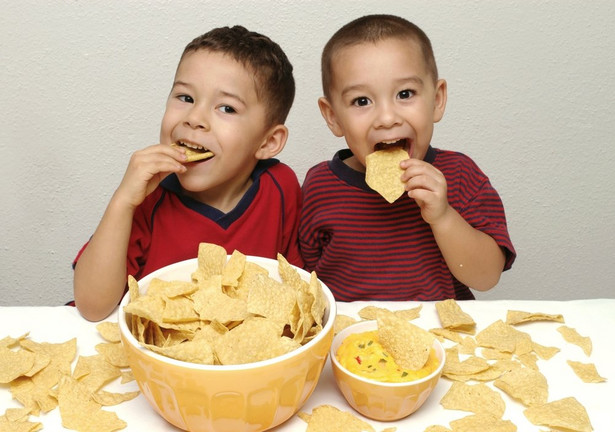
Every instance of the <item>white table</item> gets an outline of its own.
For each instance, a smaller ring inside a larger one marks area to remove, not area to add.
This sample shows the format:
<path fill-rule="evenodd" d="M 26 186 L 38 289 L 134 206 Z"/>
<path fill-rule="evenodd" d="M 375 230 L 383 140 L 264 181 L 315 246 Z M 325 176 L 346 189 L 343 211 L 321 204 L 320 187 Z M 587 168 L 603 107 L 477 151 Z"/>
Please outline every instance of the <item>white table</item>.
<path fill-rule="evenodd" d="M 505 320 L 508 309 L 564 315 L 566 326 L 575 328 L 581 335 L 591 337 L 594 351 L 588 358 L 579 347 L 565 342 L 557 328 L 563 324 L 552 322 L 536 322 L 517 326 L 519 330 L 529 333 L 535 341 L 543 345 L 559 347 L 561 351 L 548 361 L 539 360 L 537 364 L 549 383 L 549 401 L 573 396 L 586 407 L 595 432 L 614 431 L 615 418 L 615 298 L 571 301 L 472 301 L 460 303 L 463 310 L 473 316 L 479 331 L 498 319 Z M 32 340 L 39 342 L 63 342 L 73 337 L 77 337 L 78 355 L 96 355 L 94 346 L 103 341 L 93 324 L 81 318 L 76 309 L 71 307 L 0 307 L 0 339 L 8 335 L 16 337 L 28 332 Z M 441 379 L 432 396 L 420 410 L 405 419 L 396 422 L 384 423 L 366 419 L 378 431 L 395 425 L 398 432 L 413 431 L 422 432 L 428 425 L 437 424 L 448 426 L 449 421 L 471 414 L 460 411 L 446 410 L 438 403 L 450 386 L 452 381 Z M 131 401 L 103 409 L 115 411 L 128 425 L 126 431 L 178 431 L 153 411 L 142 395 Z M 423 304 L 420 318 L 412 322 L 426 329 L 440 326 L 433 302 L 429 302 L 356 302 L 352 303 L 338 303 L 338 313 L 357 317 L 356 312 L 370 303 L 393 310 L 411 308 Z M 352 411 L 335 386 L 328 360 L 317 387 L 302 409 L 308 412 L 317 405 L 330 404 L 345 410 Z M 504 417 L 516 424 L 519 432 L 541 431 L 547 428 L 532 425 L 523 414 L 524 406 L 503 394 L 507 407 Z M 595 364 L 600 374 L 609 381 L 603 383 L 583 383 L 573 372 L 565 360 L 572 360 Z M 31 416 L 29 420 L 42 422 L 46 431 L 63 430 L 58 409 L 38 417 Z M 277 432 L 305 431 L 306 424 L 296 416 L 271 431 Z M 9 407 L 20 407 L 19 403 L 12 399 L 7 385 L 0 385 L 0 415 Z M 130 391 L 139 389 L 135 382 L 120 386 L 114 382 L 109 389 L 113 391 Z M 117 320 L 115 313 L 108 320 Z"/>

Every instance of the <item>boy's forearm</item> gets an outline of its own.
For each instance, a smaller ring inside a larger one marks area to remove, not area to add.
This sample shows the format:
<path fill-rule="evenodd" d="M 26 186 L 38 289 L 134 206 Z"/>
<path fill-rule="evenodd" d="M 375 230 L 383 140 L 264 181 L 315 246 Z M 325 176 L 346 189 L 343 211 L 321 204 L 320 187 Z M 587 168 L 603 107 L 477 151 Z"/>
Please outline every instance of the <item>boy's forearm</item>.
<path fill-rule="evenodd" d="M 90 241 L 77 262 L 74 273 L 74 289 L 75 303 L 81 314 L 87 319 L 93 321 L 98 321 L 108 316 L 117 305 L 124 291 L 126 280 L 126 273 L 127 251 L 134 211 L 129 207 L 123 205 L 112 198 L 99 225 Z"/>
<path fill-rule="evenodd" d="M 505 255 L 501 248 L 491 236 L 474 228 L 466 222 L 461 215 L 451 207 L 449 207 L 449 214 L 438 223 L 431 226 L 435 238 L 449 269 L 456 279 L 473 289 L 480 291 L 485 291 L 494 287 L 499 280 L 505 264 Z"/>

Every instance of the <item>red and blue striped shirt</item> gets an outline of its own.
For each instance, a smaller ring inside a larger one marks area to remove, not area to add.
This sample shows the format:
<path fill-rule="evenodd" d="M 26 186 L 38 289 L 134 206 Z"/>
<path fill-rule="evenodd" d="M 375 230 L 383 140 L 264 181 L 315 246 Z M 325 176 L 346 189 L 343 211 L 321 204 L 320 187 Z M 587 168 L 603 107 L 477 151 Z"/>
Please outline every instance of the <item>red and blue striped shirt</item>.
<path fill-rule="evenodd" d="M 396 202 L 390 204 L 366 184 L 365 175 L 350 168 L 342 161 L 352 155 L 348 148 L 338 152 L 332 160 L 319 163 L 308 171 L 303 186 L 303 207 L 299 231 L 299 242 L 306 270 L 314 270 L 339 301 L 371 300 L 411 300 L 474 299 L 470 289 L 455 279 L 449 270 L 433 236 L 430 226 L 421 218 L 420 207 L 404 193 Z M 449 202 L 471 226 L 492 236 L 506 253 L 505 271 L 512 266 L 516 254 L 508 233 L 504 209 L 500 198 L 487 177 L 469 157 L 457 152 L 440 150 L 430 147 L 424 159 L 443 172 L 447 181 Z"/>

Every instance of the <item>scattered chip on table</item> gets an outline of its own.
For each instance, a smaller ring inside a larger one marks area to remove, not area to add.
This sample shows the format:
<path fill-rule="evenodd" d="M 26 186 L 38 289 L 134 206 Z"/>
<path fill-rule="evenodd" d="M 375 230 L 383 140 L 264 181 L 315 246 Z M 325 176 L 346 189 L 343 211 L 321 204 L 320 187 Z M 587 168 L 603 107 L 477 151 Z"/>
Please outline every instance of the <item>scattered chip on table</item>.
<path fill-rule="evenodd" d="M 545 404 L 548 399 L 548 384 L 546 379 L 543 374 L 536 370 L 529 368 L 516 368 L 504 374 L 493 382 L 494 386 L 500 389 L 513 398 L 520 401 L 524 406 L 533 406 Z"/>
<path fill-rule="evenodd" d="M 0 431 L 13 432 L 35 432 L 43 429 L 42 423 L 38 422 L 29 422 L 29 410 L 22 408 L 13 408 L 5 410 L 5 414 L 0 416 Z"/>
<path fill-rule="evenodd" d="M 513 353 L 519 355 L 529 352 L 533 349 L 531 337 L 527 333 L 519 331 L 512 326 L 503 322 L 502 320 L 497 320 L 486 328 L 479 332 L 476 336 L 476 340 L 479 346 L 484 347 L 493 348 L 505 352 Z"/>
<path fill-rule="evenodd" d="M 87 389 L 78 381 L 68 376 L 63 376 L 60 381 L 57 395 L 60 413 L 62 418 L 62 425 L 67 428 L 83 432 L 113 432 L 124 428 L 128 425 L 117 416 L 115 412 L 107 411 L 101 409 L 101 405 L 92 399 Z"/>
<path fill-rule="evenodd" d="M 452 341 L 458 343 L 462 342 L 463 338 L 463 336 L 459 333 L 455 331 L 447 329 L 441 328 L 433 328 L 429 330 L 429 331 L 435 335 Z"/>
<path fill-rule="evenodd" d="M 506 323 L 510 325 L 516 325 L 528 322 L 535 321 L 552 321 L 562 323 L 564 322 L 564 317 L 560 314 L 548 314 L 540 312 L 528 312 L 513 310 L 507 310 Z"/>
<path fill-rule="evenodd" d="M 517 432 L 517 427 L 509 420 L 505 420 L 489 414 L 476 414 L 452 421 L 450 423 L 453 432 L 488 432 Z"/>
<path fill-rule="evenodd" d="M 544 360 L 548 360 L 550 359 L 556 354 L 560 351 L 560 349 L 556 347 L 550 347 L 544 346 L 535 342 L 532 343 L 532 348 L 533 350 L 538 356 L 539 357 Z"/>
<path fill-rule="evenodd" d="M 560 326 L 557 330 L 561 333 L 563 337 L 567 342 L 571 343 L 580 347 L 587 356 L 590 356 L 592 351 L 592 340 L 588 337 L 582 336 L 574 329 L 570 327 L 566 326 Z"/>
<path fill-rule="evenodd" d="M 302 411 L 297 415 L 308 424 L 305 432 L 331 432 L 335 431 L 354 432 L 377 432 L 369 423 L 362 420 L 350 412 L 341 410 L 331 405 L 320 405 L 312 409 L 312 413 L 308 414 Z"/>
<path fill-rule="evenodd" d="M 485 359 L 475 356 L 470 356 L 462 361 L 460 361 L 458 347 L 446 348 L 446 361 L 443 367 L 442 375 L 446 376 L 453 375 L 465 376 L 474 375 L 489 369 L 491 366 Z"/>
<path fill-rule="evenodd" d="M 124 368 L 129 367 L 128 359 L 125 351 L 121 343 L 100 343 L 95 346 L 95 349 L 101 354 L 102 354 L 109 363 L 120 368 Z"/>
<path fill-rule="evenodd" d="M 463 311 L 457 302 L 453 299 L 446 299 L 448 300 L 440 301 L 435 303 L 436 310 L 443 328 L 471 334 L 475 333 L 476 324 L 472 317 Z"/>
<path fill-rule="evenodd" d="M 375 320 L 379 311 L 388 311 L 392 312 L 399 317 L 406 320 L 413 320 L 419 317 L 422 305 L 409 309 L 405 309 L 392 311 L 386 308 L 370 305 L 368 305 L 359 310 L 358 313 L 359 317 L 365 320 Z"/>
<path fill-rule="evenodd" d="M 121 376 L 121 369 L 113 365 L 107 361 L 104 355 L 100 354 L 91 356 L 79 356 L 73 372 L 72 377 L 76 379 L 88 389 L 92 393 L 99 391 L 103 386 Z"/>
<path fill-rule="evenodd" d="M 97 330 L 104 339 L 109 342 L 120 342 L 121 340 L 119 327 L 117 322 L 104 321 L 97 324 L 96 327 Z"/>
<path fill-rule="evenodd" d="M 113 406 L 133 399 L 137 397 L 140 393 L 139 391 L 126 392 L 120 393 L 101 390 L 92 394 L 91 396 L 94 401 L 102 406 Z"/>
<path fill-rule="evenodd" d="M 589 432 L 594 431 L 585 407 L 581 404 L 573 397 L 569 397 L 541 405 L 530 407 L 524 410 L 524 414 L 530 422 L 536 425 L 545 426 L 561 430 L 565 430 L 581 432 Z"/>
<path fill-rule="evenodd" d="M 13 350 L 6 348 L 0 348 L 0 383 L 4 384 L 8 383 L 25 374 L 32 369 L 35 361 L 35 354 L 30 351 L 26 350 L 13 351 Z"/>
<path fill-rule="evenodd" d="M 607 378 L 600 376 L 596 368 L 595 364 L 591 363 L 585 363 L 569 360 L 567 362 L 572 369 L 579 378 L 583 381 L 587 383 L 594 383 L 605 382 Z"/>
<path fill-rule="evenodd" d="M 484 383 L 470 384 L 459 382 L 454 382 L 440 402 L 445 409 L 468 411 L 478 414 L 490 414 L 498 418 L 502 417 L 506 408 L 505 403 L 499 392 L 492 389 Z"/>
<path fill-rule="evenodd" d="M 347 315 L 341 314 L 337 314 L 335 319 L 334 326 L 334 334 L 338 333 L 345 328 L 358 321 L 356 319 Z"/>
<path fill-rule="evenodd" d="M 451 429 L 448 428 L 440 425 L 430 425 L 432 426 L 428 426 L 423 432 L 452 432 Z"/>

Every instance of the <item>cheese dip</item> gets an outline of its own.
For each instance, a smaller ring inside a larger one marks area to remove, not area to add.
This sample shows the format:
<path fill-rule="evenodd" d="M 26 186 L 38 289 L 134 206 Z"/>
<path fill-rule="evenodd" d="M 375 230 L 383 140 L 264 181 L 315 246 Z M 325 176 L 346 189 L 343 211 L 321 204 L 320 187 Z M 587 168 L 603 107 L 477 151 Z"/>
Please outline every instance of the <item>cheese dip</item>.
<path fill-rule="evenodd" d="M 433 348 L 431 350 L 426 364 L 420 370 L 413 370 L 401 369 L 378 341 L 378 331 L 372 331 L 366 332 L 351 334 L 345 339 L 337 350 L 336 357 L 341 365 L 349 371 L 363 377 L 383 382 L 391 382 L 391 383 L 412 381 L 425 377 L 437 369 L 439 363 Z"/>

